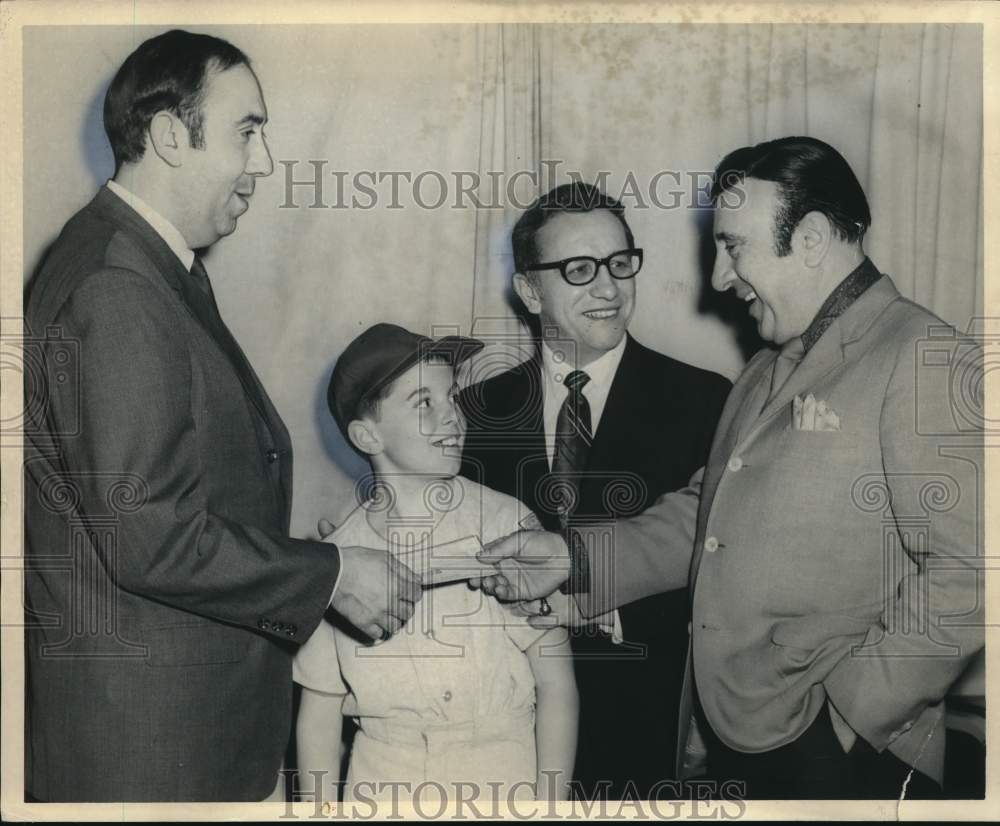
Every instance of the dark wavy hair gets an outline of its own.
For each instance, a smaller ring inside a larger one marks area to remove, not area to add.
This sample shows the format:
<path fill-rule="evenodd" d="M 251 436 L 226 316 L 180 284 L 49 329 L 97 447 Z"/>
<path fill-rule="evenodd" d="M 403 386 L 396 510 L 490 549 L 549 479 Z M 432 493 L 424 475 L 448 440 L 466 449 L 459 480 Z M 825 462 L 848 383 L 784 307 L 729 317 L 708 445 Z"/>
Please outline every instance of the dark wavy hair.
<path fill-rule="evenodd" d="M 614 214 L 624 228 L 628 247 L 635 247 L 633 234 L 624 217 L 624 206 L 617 200 L 607 195 L 596 186 L 580 181 L 575 181 L 554 188 L 540 198 L 520 216 L 512 232 L 512 246 L 516 271 L 524 273 L 526 267 L 540 263 L 536 241 L 537 233 L 551 218 L 560 213 L 588 212 L 598 209 L 605 209 Z"/>
<path fill-rule="evenodd" d="M 153 116 L 160 111 L 169 111 L 178 117 L 189 131 L 191 147 L 203 148 L 203 104 L 205 79 L 210 71 L 223 71 L 238 65 L 250 65 L 249 58 L 238 48 L 220 38 L 175 29 L 145 41 L 125 60 L 112 81 L 104 101 L 104 125 L 114 154 L 116 171 L 125 163 L 135 163 L 144 156 L 146 135 Z"/>
<path fill-rule="evenodd" d="M 828 144 L 812 137 L 787 137 L 738 149 L 728 154 L 716 167 L 710 196 L 715 204 L 724 192 L 733 191 L 747 178 L 771 181 L 777 185 L 780 198 L 774 219 L 774 242 L 777 256 L 790 254 L 792 235 L 799 222 L 808 212 L 819 211 L 829 219 L 839 237 L 847 242 L 860 242 L 871 224 L 871 216 L 868 201 L 853 171 L 840 153 Z"/>

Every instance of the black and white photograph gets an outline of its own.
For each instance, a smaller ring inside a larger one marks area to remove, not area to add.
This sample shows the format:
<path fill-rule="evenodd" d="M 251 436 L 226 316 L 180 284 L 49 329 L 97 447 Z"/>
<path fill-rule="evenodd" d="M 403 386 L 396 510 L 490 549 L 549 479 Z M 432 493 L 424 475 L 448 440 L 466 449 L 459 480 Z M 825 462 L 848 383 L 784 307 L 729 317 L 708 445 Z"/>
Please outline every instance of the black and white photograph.
<path fill-rule="evenodd" d="M 987 655 L 999 645 L 989 623 L 990 448 L 1000 447 L 1000 426 L 987 389 L 1000 363 L 1000 305 L 988 219 L 996 167 L 996 44 L 1000 12 L 989 4 L 657 6 L 634 4 L 354 4 L 8 3 L 0 5 L 4 99 L 0 294 L 2 498 L 3 819 L 306 819 L 996 819 L 997 767 L 987 735 Z"/>

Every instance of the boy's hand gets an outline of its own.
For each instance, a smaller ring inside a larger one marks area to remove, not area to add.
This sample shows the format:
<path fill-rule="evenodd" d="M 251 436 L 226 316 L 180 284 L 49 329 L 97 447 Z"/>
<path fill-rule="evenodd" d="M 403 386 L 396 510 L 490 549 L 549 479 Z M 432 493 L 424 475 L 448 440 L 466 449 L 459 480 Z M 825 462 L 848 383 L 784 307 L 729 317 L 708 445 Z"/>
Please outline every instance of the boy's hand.
<path fill-rule="evenodd" d="M 331 604 L 334 609 L 375 641 L 388 639 L 412 617 L 415 605 L 423 595 L 421 577 L 384 551 L 354 546 L 340 547 L 341 573 Z"/>
<path fill-rule="evenodd" d="M 559 534 L 538 530 L 523 530 L 488 544 L 478 557 L 481 562 L 497 565 L 499 571 L 498 575 L 484 577 L 479 586 L 485 591 L 504 601 L 529 600 L 547 596 L 556 590 L 569 577 L 570 565 L 569 552 L 565 541 Z"/>

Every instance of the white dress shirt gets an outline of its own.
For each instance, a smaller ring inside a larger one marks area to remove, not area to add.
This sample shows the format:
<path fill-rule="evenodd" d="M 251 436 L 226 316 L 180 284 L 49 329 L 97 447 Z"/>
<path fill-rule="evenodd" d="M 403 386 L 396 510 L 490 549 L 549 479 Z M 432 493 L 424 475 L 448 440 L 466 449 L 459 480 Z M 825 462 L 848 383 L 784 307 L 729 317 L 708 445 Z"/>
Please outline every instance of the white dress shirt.
<path fill-rule="evenodd" d="M 583 387 L 582 394 L 589 403 L 591 418 L 591 434 L 596 434 L 613 381 L 624 352 L 626 339 L 624 335 L 619 344 L 583 368 L 576 368 L 569 361 L 567 355 L 552 347 L 545 341 L 542 345 L 543 403 L 543 419 L 548 461 L 550 470 L 554 459 L 556 427 L 559 411 L 568 393 L 563 381 L 574 369 L 582 369 L 589 377 L 589 382 Z"/>
<path fill-rule="evenodd" d="M 142 199 L 120 184 L 111 179 L 107 183 L 107 188 L 121 199 L 143 218 L 168 246 L 189 272 L 195 258 L 195 254 L 188 246 L 180 231 L 175 228 L 173 224 Z"/>
<path fill-rule="evenodd" d="M 616 346 L 583 368 L 574 367 L 568 355 L 545 342 L 541 345 L 543 385 L 543 421 L 548 463 L 551 471 L 555 449 L 555 435 L 559 411 L 568 393 L 563 381 L 575 369 L 583 369 L 590 379 L 581 392 L 590 405 L 592 435 L 597 433 L 600 422 L 614 378 L 624 353 L 626 336 Z M 623 643 L 623 638 L 619 612 L 616 610 L 591 620 L 612 636 L 612 640 L 617 644 Z"/>

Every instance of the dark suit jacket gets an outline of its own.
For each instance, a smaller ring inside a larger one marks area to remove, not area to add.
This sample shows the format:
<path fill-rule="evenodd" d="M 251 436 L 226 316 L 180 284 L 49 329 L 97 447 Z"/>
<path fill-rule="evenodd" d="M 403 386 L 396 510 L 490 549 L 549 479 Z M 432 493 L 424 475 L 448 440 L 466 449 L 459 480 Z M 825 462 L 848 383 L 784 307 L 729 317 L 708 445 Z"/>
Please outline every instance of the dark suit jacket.
<path fill-rule="evenodd" d="M 593 441 L 574 517 L 605 519 L 640 514 L 663 493 L 682 487 L 705 460 L 730 384 L 716 374 L 689 366 L 646 348 L 629 336 Z M 574 639 L 582 707 L 581 742 L 577 778 L 620 780 L 661 779 L 669 773 L 672 755 L 670 740 L 676 736 L 676 714 L 687 642 L 687 607 L 685 591 L 639 600 L 621 610 L 623 634 L 630 645 L 618 647 Z M 545 446 L 540 355 L 522 365 L 464 391 L 460 402 L 468 421 L 462 474 L 523 500 L 550 530 L 560 529 Z M 595 729 L 618 730 L 631 742 L 613 748 Z M 610 717 L 596 721 L 595 706 L 605 707 Z"/>
<path fill-rule="evenodd" d="M 293 464 L 288 433 L 255 375 L 220 323 L 209 325 L 192 310 L 193 279 L 162 239 L 116 195 L 106 189 L 67 223 L 30 288 L 26 311 L 27 437 L 25 460 L 27 648 L 27 790 L 42 800 L 260 800 L 272 791 L 290 731 L 292 651 L 313 631 L 325 611 L 339 568 L 338 555 L 325 544 L 288 539 Z"/>

